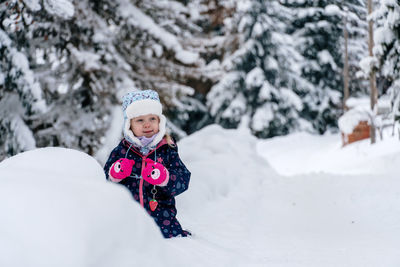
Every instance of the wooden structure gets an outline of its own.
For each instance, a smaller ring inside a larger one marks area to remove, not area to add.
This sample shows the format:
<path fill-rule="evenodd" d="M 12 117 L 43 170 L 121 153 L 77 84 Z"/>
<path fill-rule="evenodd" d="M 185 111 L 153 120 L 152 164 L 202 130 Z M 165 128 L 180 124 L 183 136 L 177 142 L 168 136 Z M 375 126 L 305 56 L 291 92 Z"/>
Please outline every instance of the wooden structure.
<path fill-rule="evenodd" d="M 371 138 L 370 137 L 370 128 L 371 128 L 368 122 L 369 121 L 360 121 L 356 127 L 355 126 L 352 133 L 348 134 L 342 132 L 342 145 L 344 146 L 351 143 L 365 139 Z"/>

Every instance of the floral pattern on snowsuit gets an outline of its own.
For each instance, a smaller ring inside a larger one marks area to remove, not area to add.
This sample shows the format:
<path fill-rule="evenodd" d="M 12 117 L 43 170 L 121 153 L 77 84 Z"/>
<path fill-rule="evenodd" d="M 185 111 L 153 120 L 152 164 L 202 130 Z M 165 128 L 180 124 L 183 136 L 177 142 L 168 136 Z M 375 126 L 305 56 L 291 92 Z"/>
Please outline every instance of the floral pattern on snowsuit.
<path fill-rule="evenodd" d="M 158 203 L 157 208 L 153 211 L 150 210 L 149 203 L 153 198 L 151 190 L 155 187 L 143 179 L 129 177 L 124 179 L 120 183 L 129 189 L 133 197 L 137 202 L 141 203 L 150 216 L 154 219 L 164 237 L 167 238 L 178 236 L 185 236 L 189 233 L 183 229 L 176 217 L 177 211 L 175 205 L 175 196 L 176 196 L 188 189 L 190 177 L 191 174 L 181 160 L 178 154 L 178 149 L 176 145 L 172 147 L 168 145 L 164 137 L 157 146 L 157 148 L 151 151 L 146 155 L 141 154 L 139 150 L 125 139 L 120 142 L 118 146 L 113 149 L 104 167 L 104 169 L 107 179 L 109 179 L 109 169 L 114 162 L 120 158 L 134 159 L 135 163 L 132 170 L 132 176 L 140 177 L 142 168 L 142 162 L 149 158 L 164 165 L 168 169 L 170 176 L 168 184 L 164 187 L 155 186 L 157 192 L 154 196 Z"/>

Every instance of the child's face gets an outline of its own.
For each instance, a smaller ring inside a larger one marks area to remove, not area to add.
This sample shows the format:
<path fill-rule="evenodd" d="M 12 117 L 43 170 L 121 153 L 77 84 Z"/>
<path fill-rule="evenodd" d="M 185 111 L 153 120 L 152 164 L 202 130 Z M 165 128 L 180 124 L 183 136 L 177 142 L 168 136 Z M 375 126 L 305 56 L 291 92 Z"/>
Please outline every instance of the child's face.
<path fill-rule="evenodd" d="M 159 123 L 160 121 L 158 116 L 157 115 L 149 114 L 150 115 L 145 115 L 137 117 L 131 119 L 131 129 L 136 137 L 140 137 L 144 136 L 148 138 L 159 132 Z"/>

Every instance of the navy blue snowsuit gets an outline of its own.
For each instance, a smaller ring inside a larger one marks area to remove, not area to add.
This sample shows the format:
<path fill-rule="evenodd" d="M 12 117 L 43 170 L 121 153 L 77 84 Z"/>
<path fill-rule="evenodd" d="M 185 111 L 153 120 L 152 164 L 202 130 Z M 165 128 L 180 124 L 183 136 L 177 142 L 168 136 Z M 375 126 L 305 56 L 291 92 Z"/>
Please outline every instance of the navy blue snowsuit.
<path fill-rule="evenodd" d="M 151 151 L 146 155 L 143 155 L 138 149 L 125 139 L 120 142 L 118 146 L 113 149 L 104 167 L 104 169 L 107 179 L 109 179 L 109 170 L 112 164 L 120 158 L 134 159 L 135 163 L 132 170 L 132 176 L 141 177 L 142 162 L 149 158 L 164 165 L 169 170 L 169 182 L 165 187 L 155 186 L 140 178 L 129 177 L 122 180 L 120 183 L 128 188 L 132 194 L 133 198 L 143 206 L 148 213 L 156 222 L 165 238 L 174 237 L 180 235 L 187 236 L 188 232 L 182 229 L 181 225 L 176 218 L 177 211 L 175 205 L 175 196 L 183 192 L 188 189 L 189 182 L 191 174 L 180 159 L 178 153 L 177 145 L 172 146 L 168 145 L 164 137 L 159 143 L 155 149 Z M 157 208 L 153 211 L 150 210 L 149 203 L 153 198 L 154 187 L 157 191 L 154 196 L 158 203 Z"/>

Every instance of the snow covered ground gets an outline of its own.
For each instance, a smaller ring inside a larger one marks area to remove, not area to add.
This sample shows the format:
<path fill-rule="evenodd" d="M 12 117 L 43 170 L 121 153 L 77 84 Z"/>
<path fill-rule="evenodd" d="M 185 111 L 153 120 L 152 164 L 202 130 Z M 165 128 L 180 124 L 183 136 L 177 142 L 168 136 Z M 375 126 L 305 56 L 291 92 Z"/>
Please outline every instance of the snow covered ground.
<path fill-rule="evenodd" d="M 177 198 L 178 216 L 183 226 L 194 232 L 194 237 L 164 240 L 153 222 L 131 198 L 128 192 L 121 186 L 106 182 L 100 164 L 90 156 L 74 150 L 58 148 L 46 148 L 25 152 L 0 163 L 0 266 L 20 267 L 25 266 L 207 266 L 302 266 L 306 267 L 337 266 L 375 266 L 400 267 L 400 182 L 398 173 L 400 169 L 400 144 L 398 139 L 387 137 L 373 146 L 364 141 L 342 148 L 339 135 L 314 136 L 304 133 L 299 133 L 267 140 L 258 140 L 243 130 L 225 130 L 213 124 L 179 142 L 180 155 L 193 174 L 189 190 Z"/>

